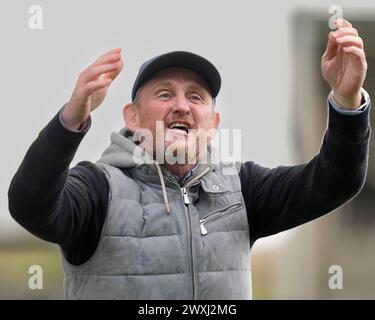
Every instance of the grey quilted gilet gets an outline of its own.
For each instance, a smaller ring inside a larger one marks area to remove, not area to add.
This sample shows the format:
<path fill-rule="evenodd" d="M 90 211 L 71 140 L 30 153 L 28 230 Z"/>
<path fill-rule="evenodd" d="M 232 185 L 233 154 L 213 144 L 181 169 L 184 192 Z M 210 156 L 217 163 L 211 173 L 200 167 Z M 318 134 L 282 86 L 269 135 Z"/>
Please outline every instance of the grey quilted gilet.
<path fill-rule="evenodd" d="M 97 163 L 108 179 L 110 187 L 108 209 L 100 240 L 96 251 L 89 261 L 79 266 L 73 266 L 63 257 L 65 295 L 67 299 L 231 299 L 251 299 L 252 294 L 249 232 L 247 215 L 241 191 L 240 181 L 237 173 L 231 175 L 223 174 L 223 168 L 214 168 L 201 165 L 182 188 L 174 177 L 164 171 L 164 179 L 171 213 L 166 212 L 158 175 L 154 165 L 143 165 L 136 167 L 121 169 L 107 164 Z"/>

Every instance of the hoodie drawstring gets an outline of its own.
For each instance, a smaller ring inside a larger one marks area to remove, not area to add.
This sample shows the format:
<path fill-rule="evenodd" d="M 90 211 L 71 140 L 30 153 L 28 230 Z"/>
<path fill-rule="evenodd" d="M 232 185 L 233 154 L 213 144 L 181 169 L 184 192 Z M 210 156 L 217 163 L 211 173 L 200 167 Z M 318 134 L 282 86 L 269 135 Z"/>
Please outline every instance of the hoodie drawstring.
<path fill-rule="evenodd" d="M 170 209 L 167 194 L 164 179 L 160 166 L 156 161 L 155 163 L 158 173 L 161 185 L 165 208 L 168 214 L 170 214 Z"/>

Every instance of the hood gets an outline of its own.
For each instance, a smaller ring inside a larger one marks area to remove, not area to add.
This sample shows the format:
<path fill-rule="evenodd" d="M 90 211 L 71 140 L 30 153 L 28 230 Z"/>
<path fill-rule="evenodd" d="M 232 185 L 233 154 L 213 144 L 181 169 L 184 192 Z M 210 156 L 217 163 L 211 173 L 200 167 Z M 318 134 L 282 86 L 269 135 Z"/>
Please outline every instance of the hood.
<path fill-rule="evenodd" d="M 133 142 L 133 133 L 125 127 L 118 132 L 113 132 L 110 137 L 111 144 L 106 148 L 101 157 L 97 162 L 107 164 L 119 168 L 129 168 L 134 167 L 143 163 L 155 163 L 150 154 L 143 151 L 143 149 Z"/>
<path fill-rule="evenodd" d="M 134 167 L 146 163 L 155 165 L 157 170 L 161 186 L 165 208 L 168 215 L 170 212 L 170 208 L 163 175 L 160 166 L 152 157 L 149 153 L 143 151 L 143 149 L 133 142 L 133 133 L 125 127 L 117 133 L 116 132 L 112 133 L 110 138 L 111 142 L 110 146 L 106 148 L 101 157 L 97 162 L 113 166 L 121 169 Z"/>

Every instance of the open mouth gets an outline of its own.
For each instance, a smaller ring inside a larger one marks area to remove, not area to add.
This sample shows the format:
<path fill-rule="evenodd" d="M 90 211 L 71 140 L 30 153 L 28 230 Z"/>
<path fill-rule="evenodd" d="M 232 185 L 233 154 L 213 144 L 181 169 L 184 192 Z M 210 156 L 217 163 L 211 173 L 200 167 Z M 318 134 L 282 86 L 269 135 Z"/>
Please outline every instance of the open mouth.
<path fill-rule="evenodd" d="M 192 129 L 192 127 L 189 123 L 181 122 L 173 122 L 169 124 L 168 127 L 170 129 L 180 130 L 188 134 L 190 129 Z"/>

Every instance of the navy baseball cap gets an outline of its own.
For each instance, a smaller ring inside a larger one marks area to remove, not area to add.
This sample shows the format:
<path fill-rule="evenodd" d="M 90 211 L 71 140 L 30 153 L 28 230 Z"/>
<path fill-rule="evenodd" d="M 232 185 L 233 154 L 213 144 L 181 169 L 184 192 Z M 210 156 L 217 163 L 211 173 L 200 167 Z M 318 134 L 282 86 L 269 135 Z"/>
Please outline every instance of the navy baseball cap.
<path fill-rule="evenodd" d="M 183 51 L 174 51 L 157 56 L 148 60 L 142 64 L 132 89 L 132 100 L 134 101 L 137 91 L 141 86 L 143 84 L 149 80 L 152 75 L 163 69 L 175 67 L 179 67 L 191 69 L 201 75 L 202 77 L 207 83 L 210 89 L 212 97 L 216 98 L 220 90 L 221 84 L 221 77 L 219 72 L 211 62 L 204 58 L 194 53 Z"/>

